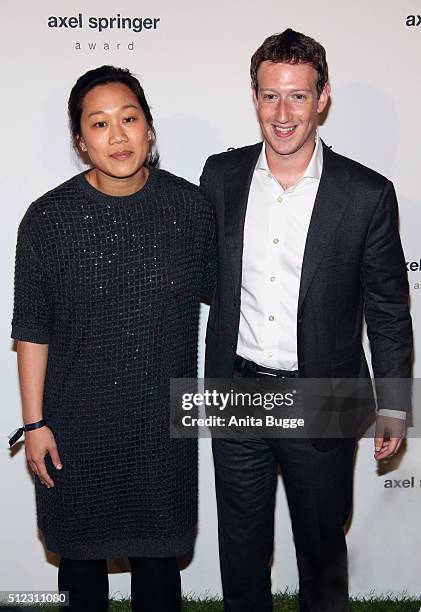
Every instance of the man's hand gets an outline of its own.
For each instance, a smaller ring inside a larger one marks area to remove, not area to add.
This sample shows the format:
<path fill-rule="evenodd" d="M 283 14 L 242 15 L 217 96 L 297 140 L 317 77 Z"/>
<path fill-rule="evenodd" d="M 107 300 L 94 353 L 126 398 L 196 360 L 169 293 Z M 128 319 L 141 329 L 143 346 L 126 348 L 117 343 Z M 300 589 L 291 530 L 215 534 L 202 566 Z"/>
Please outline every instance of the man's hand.
<path fill-rule="evenodd" d="M 374 442 L 375 444 L 375 449 L 374 458 L 378 461 L 395 455 L 398 451 L 406 432 L 406 421 L 407 420 L 380 415 L 378 415 L 376 419 L 376 429 Z"/>
<path fill-rule="evenodd" d="M 55 439 L 51 429 L 47 426 L 45 426 L 25 433 L 25 448 L 27 461 L 35 475 L 39 477 L 40 481 L 49 488 L 54 487 L 54 482 L 47 470 L 45 463 L 45 456 L 49 453 L 52 461 L 56 469 L 61 470 L 62 468 L 61 461 L 59 456 Z"/>

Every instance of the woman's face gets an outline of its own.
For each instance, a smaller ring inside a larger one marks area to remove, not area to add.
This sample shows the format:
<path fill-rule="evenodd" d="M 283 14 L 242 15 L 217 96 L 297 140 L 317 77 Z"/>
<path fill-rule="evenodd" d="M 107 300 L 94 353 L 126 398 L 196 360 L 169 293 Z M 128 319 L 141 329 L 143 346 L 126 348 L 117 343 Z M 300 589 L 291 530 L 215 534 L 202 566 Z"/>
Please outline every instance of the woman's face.
<path fill-rule="evenodd" d="M 144 164 L 150 149 L 151 132 L 137 98 L 133 92 L 124 84 L 116 82 L 94 87 L 84 96 L 81 119 L 81 132 L 79 140 L 79 145 L 82 151 L 87 152 L 96 170 L 97 178 L 101 181 L 132 179 L 145 173 Z"/>

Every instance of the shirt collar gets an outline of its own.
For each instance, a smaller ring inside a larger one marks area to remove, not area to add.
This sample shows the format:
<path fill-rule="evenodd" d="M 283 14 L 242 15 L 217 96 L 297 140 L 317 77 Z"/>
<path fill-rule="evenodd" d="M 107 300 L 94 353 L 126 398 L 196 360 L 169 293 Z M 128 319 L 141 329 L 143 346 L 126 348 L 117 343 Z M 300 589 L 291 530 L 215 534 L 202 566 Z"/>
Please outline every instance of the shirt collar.
<path fill-rule="evenodd" d="M 317 131 L 315 141 L 315 149 L 308 165 L 303 175 L 299 180 L 300 181 L 305 178 L 310 178 L 320 180 L 323 166 L 323 149 L 320 137 Z M 256 165 L 256 170 L 265 171 L 268 176 L 273 176 L 269 168 L 267 160 L 265 142 L 263 142 L 262 149 Z"/>

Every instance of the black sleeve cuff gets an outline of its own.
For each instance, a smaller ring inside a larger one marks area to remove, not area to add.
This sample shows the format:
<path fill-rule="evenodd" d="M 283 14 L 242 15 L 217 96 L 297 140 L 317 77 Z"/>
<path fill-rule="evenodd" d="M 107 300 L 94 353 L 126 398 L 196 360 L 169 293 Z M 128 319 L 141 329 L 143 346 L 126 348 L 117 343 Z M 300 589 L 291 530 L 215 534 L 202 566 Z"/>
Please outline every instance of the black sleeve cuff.
<path fill-rule="evenodd" d="M 16 340 L 18 340 L 40 344 L 49 344 L 50 340 L 50 334 L 47 332 L 42 330 L 38 330 L 22 327 L 17 325 L 13 325 L 12 330 L 11 337 Z"/>

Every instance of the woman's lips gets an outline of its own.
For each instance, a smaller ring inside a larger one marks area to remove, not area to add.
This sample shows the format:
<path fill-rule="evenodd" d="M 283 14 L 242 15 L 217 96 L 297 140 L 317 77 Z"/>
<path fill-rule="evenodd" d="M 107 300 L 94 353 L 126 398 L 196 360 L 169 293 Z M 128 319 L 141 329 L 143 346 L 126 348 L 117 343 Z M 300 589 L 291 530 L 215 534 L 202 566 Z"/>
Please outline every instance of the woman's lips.
<path fill-rule="evenodd" d="M 128 158 L 132 155 L 132 152 L 130 151 L 118 151 L 120 152 L 116 152 L 111 155 L 112 158 L 121 161 L 125 160 Z"/>

